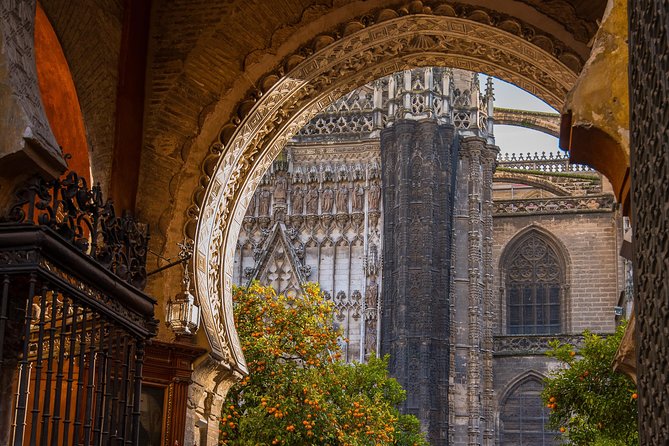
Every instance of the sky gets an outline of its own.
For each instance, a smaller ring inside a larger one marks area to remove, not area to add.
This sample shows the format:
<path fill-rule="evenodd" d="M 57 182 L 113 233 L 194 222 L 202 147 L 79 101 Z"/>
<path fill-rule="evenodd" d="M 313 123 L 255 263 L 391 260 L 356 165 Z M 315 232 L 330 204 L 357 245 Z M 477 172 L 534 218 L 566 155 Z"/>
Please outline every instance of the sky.
<path fill-rule="evenodd" d="M 515 153 L 554 152 L 559 151 L 557 138 L 538 131 L 515 126 L 495 125 L 494 130 L 496 144 L 500 147 L 501 153 Z M 512 84 L 493 78 L 495 100 L 494 105 L 498 107 L 557 113 L 557 111 L 538 98 Z M 485 90 L 486 75 L 480 75 L 481 89 Z"/>

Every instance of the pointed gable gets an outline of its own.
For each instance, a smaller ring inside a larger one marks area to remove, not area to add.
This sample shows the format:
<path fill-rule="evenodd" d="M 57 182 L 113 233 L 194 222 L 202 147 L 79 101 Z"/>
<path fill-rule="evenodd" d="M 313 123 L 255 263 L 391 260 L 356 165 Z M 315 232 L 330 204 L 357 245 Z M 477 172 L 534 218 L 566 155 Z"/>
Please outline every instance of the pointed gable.
<path fill-rule="evenodd" d="M 264 243 L 261 251 L 262 255 L 258 259 L 250 280 L 258 280 L 262 285 L 271 286 L 280 294 L 296 295 L 301 293 L 301 285 L 306 282 L 311 269 L 303 265 L 297 252 L 302 249 L 301 244 L 295 237 L 291 237 L 290 232 L 283 223 L 279 222 L 274 225 Z"/>

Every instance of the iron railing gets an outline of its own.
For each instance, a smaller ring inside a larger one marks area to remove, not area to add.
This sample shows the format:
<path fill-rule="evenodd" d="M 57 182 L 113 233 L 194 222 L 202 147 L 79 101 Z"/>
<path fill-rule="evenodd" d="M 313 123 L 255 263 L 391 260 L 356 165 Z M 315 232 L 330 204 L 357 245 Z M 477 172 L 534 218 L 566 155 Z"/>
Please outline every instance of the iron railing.
<path fill-rule="evenodd" d="M 104 203 L 99 188 L 88 189 L 85 180 L 70 172 L 63 180 L 45 181 L 37 178 L 18 192 L 16 204 L 0 227 L 0 380 L 5 398 L 0 399 L 0 444 L 23 445 L 138 445 L 142 371 L 145 343 L 156 332 L 156 322 L 153 317 L 154 300 L 139 290 L 146 281 L 145 259 L 148 238 L 144 227 L 128 217 L 116 217 L 111 202 Z"/>
<path fill-rule="evenodd" d="M 498 167 L 510 169 L 514 169 L 543 172 L 548 173 L 594 173 L 597 171 L 586 165 L 570 163 L 568 154 L 559 152 L 549 152 L 547 156 L 546 152 L 536 152 L 534 154 L 530 153 L 525 154 L 521 153 L 517 154 L 500 153 L 497 159 Z"/>

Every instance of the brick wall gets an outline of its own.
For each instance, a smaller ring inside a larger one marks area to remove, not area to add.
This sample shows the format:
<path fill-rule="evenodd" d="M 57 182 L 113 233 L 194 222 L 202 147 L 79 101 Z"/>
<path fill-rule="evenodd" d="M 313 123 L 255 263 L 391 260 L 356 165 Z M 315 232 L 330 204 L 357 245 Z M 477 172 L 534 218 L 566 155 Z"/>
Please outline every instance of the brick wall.
<path fill-rule="evenodd" d="M 105 192 L 108 185 L 114 139 L 116 96 L 118 77 L 118 59 L 120 50 L 122 18 L 122 2 L 118 0 L 113 1 L 95 0 L 42 0 L 41 3 L 57 35 L 68 63 L 76 89 L 85 124 L 94 182 L 100 182 Z M 67 153 L 68 147 L 62 149 Z"/>

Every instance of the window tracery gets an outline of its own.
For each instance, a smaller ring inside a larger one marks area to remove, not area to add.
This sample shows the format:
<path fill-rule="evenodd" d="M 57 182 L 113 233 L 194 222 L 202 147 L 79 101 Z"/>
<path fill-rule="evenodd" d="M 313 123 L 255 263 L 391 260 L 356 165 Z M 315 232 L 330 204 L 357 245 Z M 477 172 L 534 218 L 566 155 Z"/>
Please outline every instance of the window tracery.
<path fill-rule="evenodd" d="M 561 331 L 562 290 L 565 279 L 564 269 L 557 253 L 548 241 L 540 234 L 533 231 L 522 238 L 515 246 L 507 262 L 505 283 L 506 287 L 507 322 L 507 333 L 512 335 L 529 334 L 555 334 Z"/>
<path fill-rule="evenodd" d="M 518 384 L 503 402 L 500 413 L 500 444 L 507 446 L 551 446 L 559 444 L 557 438 L 557 432 L 551 431 L 548 426 L 549 411 L 544 407 L 540 395 L 543 389 L 543 385 L 538 377 L 530 376 Z"/>

